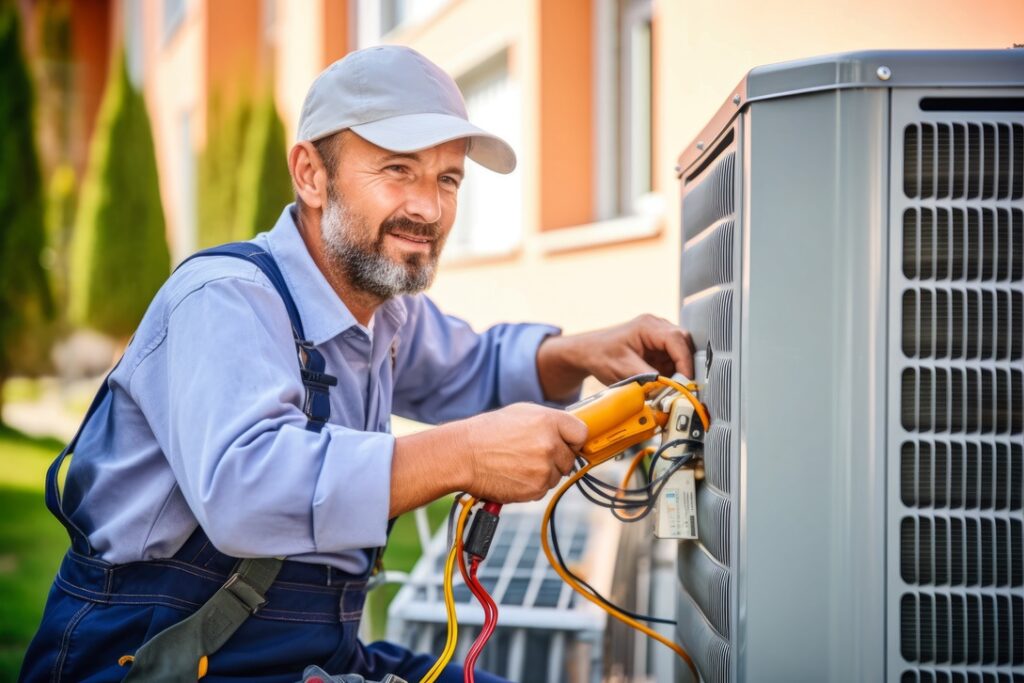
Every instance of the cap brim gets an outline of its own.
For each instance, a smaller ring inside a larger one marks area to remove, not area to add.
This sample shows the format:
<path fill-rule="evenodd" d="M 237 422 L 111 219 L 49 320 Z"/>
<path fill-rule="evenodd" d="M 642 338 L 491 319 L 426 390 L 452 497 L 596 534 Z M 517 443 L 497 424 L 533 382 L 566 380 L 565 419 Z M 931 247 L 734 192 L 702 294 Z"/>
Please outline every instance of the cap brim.
<path fill-rule="evenodd" d="M 356 134 L 375 145 L 394 152 L 409 153 L 429 148 L 455 139 L 466 139 L 470 141 L 467 156 L 474 161 L 491 170 L 504 174 L 512 172 L 516 166 L 516 156 L 512 148 L 504 140 L 473 125 L 464 119 L 452 115 L 435 113 L 421 113 L 404 115 L 356 125 L 349 128 Z"/>

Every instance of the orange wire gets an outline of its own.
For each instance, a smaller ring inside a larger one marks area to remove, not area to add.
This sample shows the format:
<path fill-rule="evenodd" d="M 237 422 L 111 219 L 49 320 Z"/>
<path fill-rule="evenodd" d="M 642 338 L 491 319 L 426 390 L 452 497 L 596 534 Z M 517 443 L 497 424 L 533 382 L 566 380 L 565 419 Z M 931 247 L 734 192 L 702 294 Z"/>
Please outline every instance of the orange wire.
<path fill-rule="evenodd" d="M 693 673 L 696 680 L 700 679 L 695 664 L 685 650 L 679 645 L 669 640 L 660 634 L 614 608 L 604 604 L 586 590 L 570 575 L 561 567 L 555 558 L 549 544 L 548 531 L 551 517 L 558 502 L 567 490 L 589 472 L 597 463 L 588 463 L 565 481 L 551 499 L 543 515 L 541 533 L 542 548 L 552 567 L 566 583 L 578 593 L 618 620 L 640 631 L 671 649 L 683 659 Z"/>
<path fill-rule="evenodd" d="M 656 383 L 673 389 L 677 391 L 691 403 L 701 420 L 705 432 L 710 428 L 710 417 L 704 405 L 696 398 L 692 392 L 682 385 L 671 379 L 663 376 L 659 376 Z"/>

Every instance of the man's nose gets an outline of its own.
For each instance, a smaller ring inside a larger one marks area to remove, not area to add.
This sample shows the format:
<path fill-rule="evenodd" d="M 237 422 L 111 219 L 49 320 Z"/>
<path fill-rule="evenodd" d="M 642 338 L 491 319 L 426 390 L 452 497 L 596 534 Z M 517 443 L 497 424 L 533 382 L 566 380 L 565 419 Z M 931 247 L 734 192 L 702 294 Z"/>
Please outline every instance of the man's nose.
<path fill-rule="evenodd" d="M 404 208 L 409 218 L 422 223 L 431 224 L 440 220 L 442 212 L 440 190 L 436 185 L 425 178 L 413 184 L 409 187 Z"/>

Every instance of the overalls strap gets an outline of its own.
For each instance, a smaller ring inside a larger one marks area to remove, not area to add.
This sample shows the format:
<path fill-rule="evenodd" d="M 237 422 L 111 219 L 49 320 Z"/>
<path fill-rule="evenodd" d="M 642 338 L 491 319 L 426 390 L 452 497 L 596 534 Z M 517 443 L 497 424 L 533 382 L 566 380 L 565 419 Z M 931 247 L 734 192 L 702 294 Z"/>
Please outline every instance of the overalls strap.
<path fill-rule="evenodd" d="M 272 256 L 253 242 L 236 242 L 210 248 L 196 253 L 185 260 L 179 267 L 196 258 L 210 256 L 228 256 L 250 261 L 259 267 L 277 291 L 284 304 L 291 322 L 294 340 L 299 361 L 301 378 L 306 390 L 304 403 L 302 408 L 307 417 L 307 429 L 320 432 L 330 416 L 329 389 L 337 384 L 337 379 L 325 373 L 325 359 L 305 337 L 300 315 L 282 274 Z"/>
<path fill-rule="evenodd" d="M 283 558 L 254 558 L 239 561 L 232 575 L 211 598 L 189 617 L 157 634 L 136 652 L 127 680 L 195 681 L 203 672 L 207 657 L 217 651 L 251 615 L 266 603 L 266 593 L 282 568 Z M 290 320 L 301 376 L 306 392 L 302 409 L 307 418 L 307 429 L 319 433 L 330 416 L 329 388 L 337 384 L 337 379 L 325 372 L 326 364 L 323 355 L 305 338 L 301 318 L 282 274 L 271 254 L 249 241 L 223 245 L 198 252 L 177 266 L 200 257 L 223 256 L 247 260 L 260 268 L 282 299 Z M 109 373 L 101 385 L 77 432 L 47 471 L 46 502 L 49 509 L 67 529 L 72 543 L 72 551 L 87 556 L 93 555 L 87 536 L 64 512 L 61 500 L 60 477 L 63 464 L 74 451 L 83 428 L 109 395 Z"/>

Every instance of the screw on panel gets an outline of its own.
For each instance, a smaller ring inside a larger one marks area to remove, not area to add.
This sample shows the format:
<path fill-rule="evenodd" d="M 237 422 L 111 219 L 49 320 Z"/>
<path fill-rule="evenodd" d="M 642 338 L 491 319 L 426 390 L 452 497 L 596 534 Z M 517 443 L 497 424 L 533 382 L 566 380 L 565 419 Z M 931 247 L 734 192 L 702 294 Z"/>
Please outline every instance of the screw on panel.
<path fill-rule="evenodd" d="M 741 102 L 741 98 L 739 94 L 735 94 L 732 99 L 733 104 L 738 106 Z"/>
<path fill-rule="evenodd" d="M 886 81 L 890 79 L 892 75 L 892 70 L 888 67 L 883 65 L 878 67 L 876 71 L 876 74 L 879 80 Z"/>
<path fill-rule="evenodd" d="M 705 143 L 702 141 L 698 141 L 696 144 L 696 149 L 702 151 L 705 147 Z"/>
<path fill-rule="evenodd" d="M 682 167 L 678 165 L 675 165 L 674 168 L 675 173 L 677 174 L 681 173 L 682 169 Z"/>

